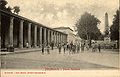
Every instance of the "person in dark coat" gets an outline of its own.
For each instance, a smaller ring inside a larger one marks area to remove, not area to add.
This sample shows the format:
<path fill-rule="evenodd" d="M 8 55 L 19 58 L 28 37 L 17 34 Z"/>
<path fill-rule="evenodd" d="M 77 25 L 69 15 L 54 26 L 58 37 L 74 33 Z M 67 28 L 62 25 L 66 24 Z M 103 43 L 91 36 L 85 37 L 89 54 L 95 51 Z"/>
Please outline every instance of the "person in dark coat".
<path fill-rule="evenodd" d="M 64 55 L 67 48 L 67 46 L 64 42 L 63 48 L 64 50 Z"/>
<path fill-rule="evenodd" d="M 101 47 L 99 43 L 98 48 L 99 52 L 101 52 Z"/>
<path fill-rule="evenodd" d="M 42 54 L 44 54 L 44 44 L 42 44 Z"/>
<path fill-rule="evenodd" d="M 53 40 L 51 43 L 51 47 L 53 51 L 54 44 Z"/>
<path fill-rule="evenodd" d="M 80 46 L 78 44 L 76 47 L 77 51 L 78 54 L 80 51 Z"/>
<path fill-rule="evenodd" d="M 72 45 L 72 54 L 75 54 L 76 50 L 76 45 Z"/>
<path fill-rule="evenodd" d="M 81 44 L 81 50 L 83 53 L 84 49 L 84 44 Z"/>

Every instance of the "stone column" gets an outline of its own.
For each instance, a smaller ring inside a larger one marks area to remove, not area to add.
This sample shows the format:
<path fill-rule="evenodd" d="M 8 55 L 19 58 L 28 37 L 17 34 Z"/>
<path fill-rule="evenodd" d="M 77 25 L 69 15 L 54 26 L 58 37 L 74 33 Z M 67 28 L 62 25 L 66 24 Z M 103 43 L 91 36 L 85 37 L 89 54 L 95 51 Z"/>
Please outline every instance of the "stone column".
<path fill-rule="evenodd" d="M 1 49 L 1 12 L 0 14 L 0 49 Z M 0 50 L 0 51 L 1 51 L 1 50 Z"/>
<path fill-rule="evenodd" d="M 63 37 L 63 39 L 66 44 L 66 38 L 65 40 L 66 36 L 65 34 Z"/>
<path fill-rule="evenodd" d="M 37 25 L 35 25 L 34 28 L 34 47 L 37 47 Z"/>
<path fill-rule="evenodd" d="M 56 42 L 58 46 L 58 32 L 56 32 Z"/>
<path fill-rule="evenodd" d="M 65 38 L 66 35 L 63 35 L 63 39 L 64 43 L 66 43 Z"/>
<path fill-rule="evenodd" d="M 54 43 L 54 32 L 52 30 L 52 40 Z"/>
<path fill-rule="evenodd" d="M 62 36 L 62 38 L 61 39 L 64 44 L 63 35 L 63 33 Z"/>
<path fill-rule="evenodd" d="M 58 35 L 57 37 L 57 31 L 56 33 L 56 45 L 58 45 L 58 37 L 57 39 Z"/>
<path fill-rule="evenodd" d="M 67 35 L 65 35 L 65 41 L 67 44 Z"/>
<path fill-rule="evenodd" d="M 46 28 L 44 28 L 44 43 L 46 47 Z"/>
<path fill-rule="evenodd" d="M 40 27 L 40 46 L 42 46 L 42 27 Z"/>
<path fill-rule="evenodd" d="M 55 45 L 55 32 L 53 32 L 53 37 L 54 43 Z"/>
<path fill-rule="evenodd" d="M 61 42 L 63 43 L 62 37 L 62 33 L 61 36 Z"/>
<path fill-rule="evenodd" d="M 56 44 L 56 32 L 54 32 L 54 36 L 55 46 Z"/>
<path fill-rule="evenodd" d="M 14 17 L 10 17 L 10 22 L 9 35 L 9 47 L 13 47 L 13 25 Z"/>
<path fill-rule="evenodd" d="M 53 31 L 51 31 L 51 42 L 53 42 Z"/>
<path fill-rule="evenodd" d="M 48 30 L 48 36 L 47 41 L 48 39 L 48 45 L 50 42 L 50 30 Z"/>
<path fill-rule="evenodd" d="M 67 35 L 63 35 L 63 39 L 66 44 L 65 36 Z"/>
<path fill-rule="evenodd" d="M 60 40 L 60 34 L 58 34 L 59 39 L 59 43 L 61 43 Z"/>
<path fill-rule="evenodd" d="M 19 35 L 19 48 L 23 48 L 23 24 L 24 20 L 20 20 L 20 24 Z"/>
<path fill-rule="evenodd" d="M 49 36 L 50 40 L 49 38 L 50 44 L 52 42 L 51 39 L 51 30 L 49 30 L 49 34 L 50 38 Z"/>
<path fill-rule="evenodd" d="M 31 23 L 28 23 L 28 40 L 29 48 L 31 48 Z"/>
<path fill-rule="evenodd" d="M 61 33 L 60 35 L 60 44 L 61 42 Z"/>
<path fill-rule="evenodd" d="M 61 42 L 61 34 L 59 35 L 60 37 L 60 44 Z"/>
<path fill-rule="evenodd" d="M 59 33 L 57 33 L 58 39 L 58 45 L 59 43 Z"/>
<path fill-rule="evenodd" d="M 59 33 L 57 33 L 57 41 L 59 45 Z"/>
<path fill-rule="evenodd" d="M 63 43 L 62 37 L 62 33 L 61 36 L 61 42 Z"/>
<path fill-rule="evenodd" d="M 62 39 L 63 43 L 65 43 L 64 39 L 64 35 L 62 35 Z"/>

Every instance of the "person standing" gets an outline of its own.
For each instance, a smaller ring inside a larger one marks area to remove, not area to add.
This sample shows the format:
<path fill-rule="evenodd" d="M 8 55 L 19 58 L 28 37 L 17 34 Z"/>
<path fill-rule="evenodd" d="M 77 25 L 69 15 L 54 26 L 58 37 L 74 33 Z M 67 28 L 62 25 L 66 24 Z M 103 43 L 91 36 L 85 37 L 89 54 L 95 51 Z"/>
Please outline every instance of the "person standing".
<path fill-rule="evenodd" d="M 67 46 L 64 42 L 63 50 L 64 48 L 64 55 L 67 47 Z"/>
<path fill-rule="evenodd" d="M 67 43 L 67 51 L 69 48 L 69 43 Z"/>
<path fill-rule="evenodd" d="M 76 50 L 76 45 L 73 45 L 72 48 L 72 54 L 75 54 Z"/>
<path fill-rule="evenodd" d="M 61 52 L 61 44 L 59 43 L 58 47 L 59 51 L 59 55 Z"/>
<path fill-rule="evenodd" d="M 95 44 L 95 52 L 96 52 L 98 47 L 96 42 Z"/>
<path fill-rule="evenodd" d="M 53 40 L 51 43 L 51 47 L 53 51 L 54 44 Z"/>
<path fill-rule="evenodd" d="M 84 44 L 81 44 L 81 51 L 84 52 Z"/>
<path fill-rule="evenodd" d="M 29 48 L 29 45 L 27 41 L 26 46 L 26 48 Z"/>
<path fill-rule="evenodd" d="M 42 54 L 44 54 L 44 44 L 42 44 Z"/>
<path fill-rule="evenodd" d="M 92 52 L 95 52 L 95 43 L 93 43 L 92 46 Z"/>
<path fill-rule="evenodd" d="M 72 50 L 71 49 L 71 45 L 69 43 L 68 47 L 69 51 L 69 55 L 70 54 Z"/>
<path fill-rule="evenodd" d="M 98 44 L 98 48 L 99 52 L 101 52 L 101 48 L 100 44 Z"/>
<path fill-rule="evenodd" d="M 73 50 L 73 42 L 71 42 L 70 45 L 70 52 L 74 51 Z"/>

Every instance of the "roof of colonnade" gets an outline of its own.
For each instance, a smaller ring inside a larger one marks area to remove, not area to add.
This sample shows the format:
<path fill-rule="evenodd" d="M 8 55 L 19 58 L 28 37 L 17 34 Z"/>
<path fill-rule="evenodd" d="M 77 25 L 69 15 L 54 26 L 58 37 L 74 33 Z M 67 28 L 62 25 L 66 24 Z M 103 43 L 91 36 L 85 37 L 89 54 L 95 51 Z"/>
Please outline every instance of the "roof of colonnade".
<path fill-rule="evenodd" d="M 16 17 L 23 20 L 27 21 L 31 23 L 39 26 L 45 28 L 49 29 L 53 31 L 58 32 L 65 35 L 68 35 L 64 33 L 51 28 L 39 23 L 29 19 L 19 15 L 5 11 L 4 11 L 0 9 L 0 12 L 3 13 L 7 14 L 11 16 Z"/>

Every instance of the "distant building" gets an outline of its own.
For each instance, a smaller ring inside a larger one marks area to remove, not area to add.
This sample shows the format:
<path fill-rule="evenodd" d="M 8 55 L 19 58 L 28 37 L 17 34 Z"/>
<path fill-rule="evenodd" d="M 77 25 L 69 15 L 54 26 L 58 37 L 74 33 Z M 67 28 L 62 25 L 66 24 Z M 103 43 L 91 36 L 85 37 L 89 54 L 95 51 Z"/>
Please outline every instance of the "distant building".
<path fill-rule="evenodd" d="M 81 42 L 81 38 L 77 35 L 75 35 L 73 30 L 71 28 L 67 27 L 56 27 L 58 28 L 53 28 L 56 30 L 64 33 L 68 35 L 67 38 L 67 42 L 69 43 L 73 42 L 75 44 L 76 43 L 80 43 Z"/>

